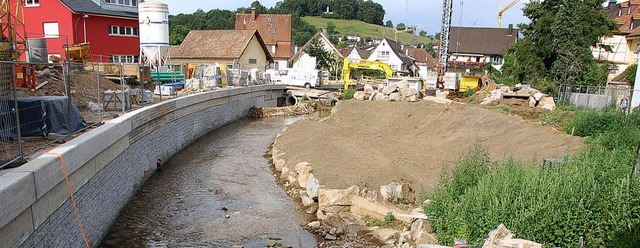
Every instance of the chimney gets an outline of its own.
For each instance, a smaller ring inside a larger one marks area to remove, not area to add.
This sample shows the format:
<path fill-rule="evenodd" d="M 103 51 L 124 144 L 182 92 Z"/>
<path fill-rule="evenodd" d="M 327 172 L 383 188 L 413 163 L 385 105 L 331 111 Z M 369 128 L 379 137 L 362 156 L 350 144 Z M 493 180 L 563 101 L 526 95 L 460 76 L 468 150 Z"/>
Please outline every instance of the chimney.
<path fill-rule="evenodd" d="M 256 13 L 256 9 L 253 5 L 251 8 L 252 21 L 253 20 L 254 22 L 257 18 Z"/>
<path fill-rule="evenodd" d="M 514 32 L 513 24 L 509 24 L 508 31 L 508 36 L 513 36 L 513 30 Z"/>
<path fill-rule="evenodd" d="M 613 10 L 615 7 L 617 3 L 617 1 L 615 0 L 610 0 L 607 7 L 608 10 Z"/>

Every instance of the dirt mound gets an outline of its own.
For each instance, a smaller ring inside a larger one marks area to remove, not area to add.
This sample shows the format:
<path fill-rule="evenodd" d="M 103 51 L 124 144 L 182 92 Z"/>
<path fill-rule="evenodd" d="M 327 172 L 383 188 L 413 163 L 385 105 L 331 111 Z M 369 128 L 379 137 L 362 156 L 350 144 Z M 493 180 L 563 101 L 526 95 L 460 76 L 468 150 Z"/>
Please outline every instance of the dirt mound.
<path fill-rule="evenodd" d="M 88 102 L 98 102 L 98 92 L 103 92 L 107 90 L 120 90 L 122 87 L 103 76 L 100 76 L 100 91 L 98 91 L 98 80 L 95 73 L 88 71 L 82 71 L 78 72 L 74 72 L 71 76 L 71 80 L 72 100 L 77 107 L 82 111 L 88 108 Z M 62 73 L 51 69 L 50 75 L 37 79 L 38 84 L 48 81 L 46 85 L 36 91 L 22 90 L 22 95 L 26 97 L 31 96 L 64 96 L 66 91 Z"/>
<path fill-rule="evenodd" d="M 288 127 L 277 140 L 275 148 L 285 153 L 282 158 L 286 161 L 285 167 L 293 168 L 297 162 L 310 162 L 320 183 L 330 188 L 344 188 L 354 185 L 373 188 L 393 182 L 409 182 L 415 190 L 432 190 L 437 183 L 443 166 L 450 166 L 478 140 L 487 148 L 493 160 L 500 160 L 510 156 L 523 161 L 540 160 L 545 157 L 562 157 L 575 151 L 582 147 L 584 139 L 561 133 L 550 127 L 528 124 L 520 117 L 510 116 L 501 112 L 468 105 L 444 105 L 426 102 L 412 103 L 401 102 L 397 103 L 345 101 L 339 104 L 329 118 L 320 121 L 302 120 Z"/>

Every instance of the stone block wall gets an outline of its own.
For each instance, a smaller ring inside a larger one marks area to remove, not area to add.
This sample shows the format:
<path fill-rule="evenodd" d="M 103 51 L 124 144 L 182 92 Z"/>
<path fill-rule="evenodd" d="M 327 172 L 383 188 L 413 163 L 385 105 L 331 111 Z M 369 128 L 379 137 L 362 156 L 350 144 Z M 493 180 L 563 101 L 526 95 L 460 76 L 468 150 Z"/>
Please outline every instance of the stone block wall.
<path fill-rule="evenodd" d="M 246 116 L 251 107 L 276 106 L 278 97 L 283 96 L 285 87 L 278 85 L 267 85 L 204 93 L 170 100 L 123 115 L 52 150 L 50 154 L 45 154 L 22 166 L 0 176 L 0 243 L 4 247 L 83 247 L 84 243 L 71 202 L 58 153 L 63 157 L 87 239 L 92 247 L 97 246 L 122 209 L 155 169 L 157 159 L 166 160 L 203 135 L 219 127 Z"/>

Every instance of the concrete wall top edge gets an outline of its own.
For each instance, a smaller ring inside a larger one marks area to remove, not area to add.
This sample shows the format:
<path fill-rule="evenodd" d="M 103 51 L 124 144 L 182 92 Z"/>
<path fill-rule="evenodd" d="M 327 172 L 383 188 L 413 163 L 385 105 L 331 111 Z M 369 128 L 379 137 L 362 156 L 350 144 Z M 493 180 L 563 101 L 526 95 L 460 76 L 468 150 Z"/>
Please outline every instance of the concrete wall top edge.
<path fill-rule="evenodd" d="M 36 201 L 36 195 L 33 174 L 30 172 L 10 172 L 0 176 L 0 201 L 2 204 L 2 208 L 0 208 L 0 228 L 6 225 L 16 217 L 32 204 Z"/>

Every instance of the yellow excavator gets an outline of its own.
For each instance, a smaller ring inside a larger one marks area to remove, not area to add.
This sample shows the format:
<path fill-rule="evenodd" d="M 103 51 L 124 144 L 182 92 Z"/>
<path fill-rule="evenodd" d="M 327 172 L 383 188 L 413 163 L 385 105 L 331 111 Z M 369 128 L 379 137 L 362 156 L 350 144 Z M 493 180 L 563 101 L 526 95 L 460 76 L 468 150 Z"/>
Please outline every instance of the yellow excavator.
<path fill-rule="evenodd" d="M 395 71 L 386 63 L 378 61 L 361 60 L 360 62 L 350 62 L 348 58 L 345 58 L 343 65 L 342 76 L 344 83 L 344 90 L 347 91 L 349 86 L 350 74 L 351 69 L 375 70 L 384 72 L 385 77 L 392 77 Z"/>

